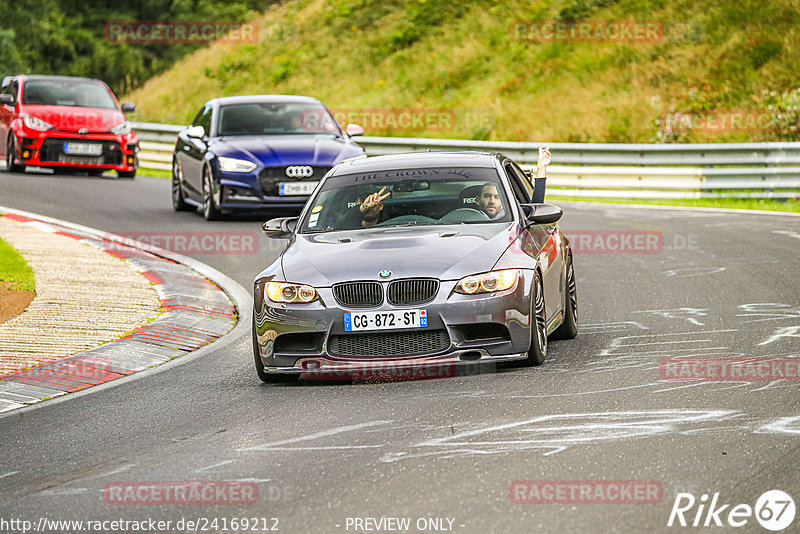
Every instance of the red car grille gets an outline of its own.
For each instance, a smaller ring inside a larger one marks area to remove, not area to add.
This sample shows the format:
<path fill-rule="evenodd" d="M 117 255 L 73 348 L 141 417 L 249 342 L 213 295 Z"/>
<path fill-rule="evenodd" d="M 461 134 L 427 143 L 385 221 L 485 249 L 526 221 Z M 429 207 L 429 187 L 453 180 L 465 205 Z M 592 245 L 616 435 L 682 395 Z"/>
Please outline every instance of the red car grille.
<path fill-rule="evenodd" d="M 123 160 L 121 148 L 119 142 L 104 140 L 80 139 L 76 141 L 85 141 L 102 144 L 103 150 L 101 156 L 83 156 L 69 155 L 64 153 L 64 142 L 75 142 L 77 139 L 63 138 L 48 138 L 44 140 L 40 152 L 39 160 L 42 162 L 53 162 L 92 165 L 121 165 Z"/>

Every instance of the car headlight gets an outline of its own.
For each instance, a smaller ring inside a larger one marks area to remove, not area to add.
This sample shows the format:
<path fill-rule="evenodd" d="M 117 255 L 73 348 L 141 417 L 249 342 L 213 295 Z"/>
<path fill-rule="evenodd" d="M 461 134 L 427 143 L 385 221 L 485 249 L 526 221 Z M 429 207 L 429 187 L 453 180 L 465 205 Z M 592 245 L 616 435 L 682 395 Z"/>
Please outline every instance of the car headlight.
<path fill-rule="evenodd" d="M 282 282 L 268 282 L 265 286 L 265 294 L 271 301 L 279 303 L 309 303 L 319 298 L 316 291 L 312 286 L 301 284 L 294 284 Z"/>
<path fill-rule="evenodd" d="M 220 170 L 224 172 L 252 172 L 257 166 L 257 164 L 247 160 L 224 157 L 219 157 L 218 160 Z"/>
<path fill-rule="evenodd" d="M 124 121 L 111 129 L 110 132 L 115 135 L 124 135 L 129 134 L 131 130 L 130 125 L 128 121 Z"/>
<path fill-rule="evenodd" d="M 461 279 L 456 285 L 454 290 L 458 293 L 472 295 L 470 294 L 488 293 L 506 290 L 512 287 L 516 284 L 518 276 L 518 270 L 514 269 L 506 270 L 491 271 L 486 273 L 467 276 Z"/>
<path fill-rule="evenodd" d="M 39 131 L 45 131 L 53 128 L 53 126 L 46 122 L 38 118 L 25 114 L 21 114 L 21 117 L 23 120 L 24 125 L 28 128 Z"/>

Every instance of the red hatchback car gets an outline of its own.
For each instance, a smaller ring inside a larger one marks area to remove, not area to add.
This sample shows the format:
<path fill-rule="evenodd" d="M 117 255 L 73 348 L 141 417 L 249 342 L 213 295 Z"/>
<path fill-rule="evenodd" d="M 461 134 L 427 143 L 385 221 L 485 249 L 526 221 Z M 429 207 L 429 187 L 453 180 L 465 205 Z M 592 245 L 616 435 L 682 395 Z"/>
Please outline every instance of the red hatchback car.
<path fill-rule="evenodd" d="M 127 102 L 120 105 L 108 86 L 99 80 L 59 76 L 19 75 L 4 78 L 0 95 L 0 157 L 6 160 L 8 171 L 22 172 L 27 165 L 51 168 L 62 171 L 73 170 L 98 175 L 108 170 L 116 170 L 120 177 L 134 177 L 138 164 L 138 140 L 123 113 L 135 111 L 135 105 Z"/>

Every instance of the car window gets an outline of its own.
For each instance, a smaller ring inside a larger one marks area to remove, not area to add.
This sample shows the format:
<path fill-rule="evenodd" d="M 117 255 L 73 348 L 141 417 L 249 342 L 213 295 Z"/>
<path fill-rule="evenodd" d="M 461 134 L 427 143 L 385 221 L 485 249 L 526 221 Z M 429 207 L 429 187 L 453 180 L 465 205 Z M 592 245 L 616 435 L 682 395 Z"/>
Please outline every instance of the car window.
<path fill-rule="evenodd" d="M 105 86 L 99 82 L 91 80 L 59 79 L 34 79 L 25 81 L 23 86 L 22 103 L 29 105 L 43 105 L 98 108 L 107 109 L 118 109 L 113 97 Z"/>
<path fill-rule="evenodd" d="M 325 107 L 320 104 L 295 102 L 254 102 L 246 103 L 228 104 L 220 108 L 218 128 L 220 136 L 261 135 L 318 134 L 342 135 L 338 124 L 335 119 Z"/>
<path fill-rule="evenodd" d="M 504 164 L 504 168 L 511 184 L 516 198 L 520 204 L 530 203 L 533 191 L 526 179 L 522 170 L 517 167 L 513 162 L 508 161 Z"/>
<path fill-rule="evenodd" d="M 192 126 L 202 126 L 206 135 L 210 135 L 213 106 L 209 105 L 205 105 L 200 111 L 192 123 Z"/>
<path fill-rule="evenodd" d="M 497 172 L 494 168 L 435 168 L 431 169 L 398 169 L 334 176 L 328 178 L 315 197 L 309 200 L 311 207 L 301 224 L 301 233 L 360 229 L 367 226 L 360 207 L 369 194 L 380 193 L 386 197 L 374 225 L 378 227 L 507 222 L 511 220 L 511 212 L 507 209 L 509 203 Z"/>

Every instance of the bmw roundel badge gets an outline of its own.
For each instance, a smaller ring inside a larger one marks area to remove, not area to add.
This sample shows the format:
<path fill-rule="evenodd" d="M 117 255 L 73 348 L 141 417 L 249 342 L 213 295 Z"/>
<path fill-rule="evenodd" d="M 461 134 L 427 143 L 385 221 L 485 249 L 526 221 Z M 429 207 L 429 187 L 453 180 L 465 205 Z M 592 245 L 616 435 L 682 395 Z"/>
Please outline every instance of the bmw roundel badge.
<path fill-rule="evenodd" d="M 383 270 L 379 272 L 379 276 L 382 278 L 387 278 L 391 276 L 392 272 L 388 270 Z"/>

